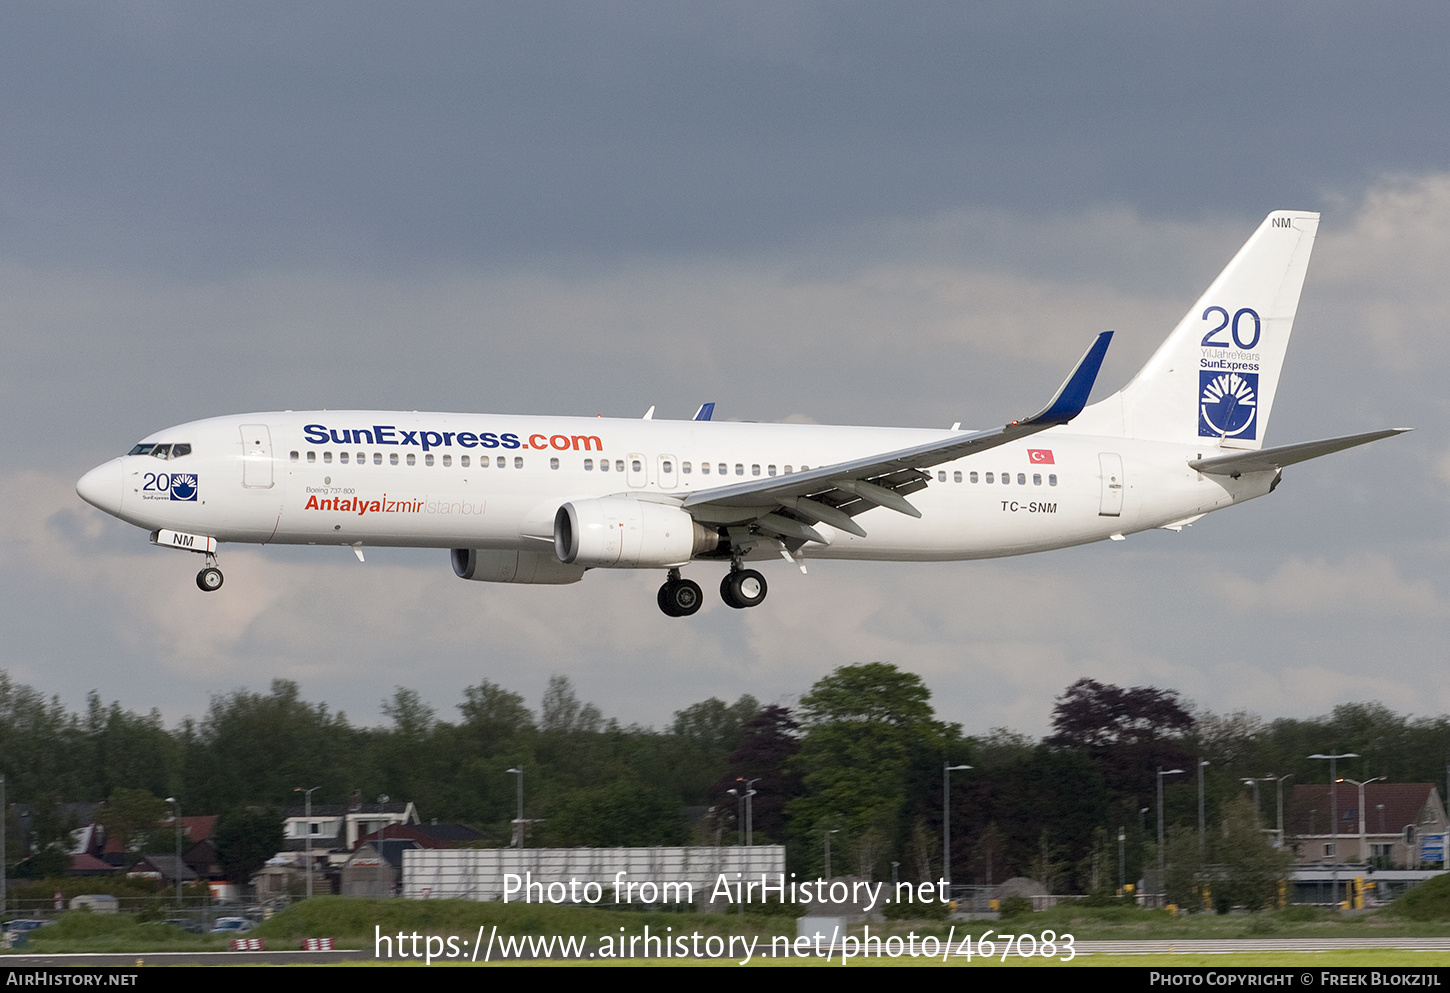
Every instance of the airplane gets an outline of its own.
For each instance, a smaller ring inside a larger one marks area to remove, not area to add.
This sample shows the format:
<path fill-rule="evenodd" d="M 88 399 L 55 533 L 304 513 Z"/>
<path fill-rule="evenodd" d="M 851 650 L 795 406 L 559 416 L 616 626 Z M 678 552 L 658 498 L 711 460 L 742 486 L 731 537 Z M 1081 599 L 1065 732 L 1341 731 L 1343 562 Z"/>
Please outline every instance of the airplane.
<path fill-rule="evenodd" d="M 1401 427 L 1267 449 L 1262 447 L 1319 219 L 1318 213 L 1279 210 L 1269 215 L 1131 381 L 1106 399 L 1087 403 L 1113 332 L 1100 333 L 1053 397 L 1038 413 L 985 431 L 716 422 L 707 403 L 688 421 L 630 419 L 369 411 L 271 412 L 207 418 L 159 431 L 80 478 L 76 491 L 87 503 L 150 532 L 151 543 L 206 556 L 196 584 L 209 593 L 223 586 L 217 548 L 224 542 L 349 545 L 361 561 L 366 545 L 447 548 L 455 575 L 468 581 L 532 584 L 574 584 L 590 569 L 658 569 L 667 574 L 656 601 L 666 616 L 690 616 L 703 605 L 701 586 L 681 573 L 695 563 L 725 565 L 719 595 L 733 609 L 757 607 L 768 595 L 765 575 L 746 564 L 780 557 L 804 570 L 807 559 L 926 561 L 979 559 L 1057 549 L 1162 528 L 1178 531 L 1210 512 L 1273 492 L 1287 466 L 1407 431 Z"/>

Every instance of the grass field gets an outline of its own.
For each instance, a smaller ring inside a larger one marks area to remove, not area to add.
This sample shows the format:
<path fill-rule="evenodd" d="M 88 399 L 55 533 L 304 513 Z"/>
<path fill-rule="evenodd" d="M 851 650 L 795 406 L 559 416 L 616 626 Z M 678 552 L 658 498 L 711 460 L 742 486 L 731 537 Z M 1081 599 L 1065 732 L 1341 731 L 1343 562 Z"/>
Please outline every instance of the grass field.
<path fill-rule="evenodd" d="M 295 905 L 267 921 L 249 936 L 263 938 L 271 949 L 297 948 L 304 937 L 333 937 L 338 947 L 372 949 L 378 936 L 421 935 L 475 941 L 480 932 L 514 936 L 575 936 L 591 944 L 642 933 L 647 926 L 654 935 L 698 934 L 723 939 L 753 938 L 765 948 L 775 936 L 795 937 L 796 921 L 791 917 L 745 914 L 648 913 L 572 907 L 454 901 L 369 900 L 320 897 Z M 872 935 L 946 938 L 953 925 L 958 942 L 966 932 L 978 939 L 1006 934 L 1072 935 L 1075 941 L 1116 940 L 1274 938 L 1345 940 L 1369 938 L 1450 936 L 1450 920 L 1414 920 L 1385 913 L 1342 915 L 1305 908 L 1255 914 L 1171 916 L 1165 912 L 1126 907 L 1095 908 L 1067 906 L 1006 921 L 945 922 L 897 921 L 871 923 Z M 131 916 L 70 912 L 53 925 L 32 933 L 27 951 L 36 953 L 189 951 L 227 948 L 226 938 L 192 935 L 162 924 L 141 923 Z M 1261 954 L 1229 955 L 1079 956 L 1075 964 L 1210 966 L 1294 964 L 1295 968 L 1353 965 L 1448 966 L 1450 953 L 1370 950 L 1301 953 L 1266 960 Z M 1024 959 L 1013 953 L 1005 965 L 1058 966 L 1057 958 Z M 877 964 L 927 964 L 928 960 L 901 957 Z M 953 956 L 951 964 L 968 964 Z"/>

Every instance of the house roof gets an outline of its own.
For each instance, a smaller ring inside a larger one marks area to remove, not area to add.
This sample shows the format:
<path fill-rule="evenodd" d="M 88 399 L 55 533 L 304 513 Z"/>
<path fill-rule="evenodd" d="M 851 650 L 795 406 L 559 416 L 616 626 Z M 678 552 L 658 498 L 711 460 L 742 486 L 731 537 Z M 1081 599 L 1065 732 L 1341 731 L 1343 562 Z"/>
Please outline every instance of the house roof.
<path fill-rule="evenodd" d="M 1335 783 L 1333 796 L 1329 784 L 1295 784 L 1286 802 L 1286 830 L 1296 835 L 1329 835 L 1335 833 L 1331 820 L 1331 798 L 1337 808 L 1339 834 L 1358 834 L 1360 788 L 1348 782 Z M 1371 782 L 1364 787 L 1365 829 L 1368 834 L 1400 834 L 1407 825 L 1421 823 L 1422 812 L 1427 803 L 1441 804 L 1438 792 L 1434 784 Z"/>
<path fill-rule="evenodd" d="M 461 824 L 414 824 L 410 825 L 393 824 L 369 834 L 360 842 L 373 842 L 383 840 L 411 840 L 420 848 L 444 848 L 455 845 L 468 844 L 484 838 L 480 832 Z"/>
<path fill-rule="evenodd" d="M 154 871 L 159 873 L 168 880 L 195 881 L 198 877 L 196 872 L 183 861 L 179 861 L 174 854 L 148 854 L 133 868 L 131 872 L 141 872 Z"/>
<path fill-rule="evenodd" d="M 184 816 L 180 818 L 183 836 L 193 844 L 210 839 L 217 823 L 218 815 L 203 815 L 199 816 Z M 169 817 L 162 820 L 161 825 L 167 828 L 173 827 L 174 821 Z"/>
<path fill-rule="evenodd" d="M 116 871 L 116 867 L 90 854 L 82 853 L 72 855 L 69 872 L 74 875 L 81 875 L 108 874 Z"/>
<path fill-rule="evenodd" d="M 407 814 L 416 816 L 411 803 L 403 804 L 394 803 L 380 804 L 376 803 L 370 804 L 365 803 L 356 805 L 338 804 L 312 804 L 310 817 L 342 817 L 349 814 L 362 815 L 386 815 L 401 816 Z M 309 815 L 304 804 L 284 809 L 284 819 L 303 818 Z"/>

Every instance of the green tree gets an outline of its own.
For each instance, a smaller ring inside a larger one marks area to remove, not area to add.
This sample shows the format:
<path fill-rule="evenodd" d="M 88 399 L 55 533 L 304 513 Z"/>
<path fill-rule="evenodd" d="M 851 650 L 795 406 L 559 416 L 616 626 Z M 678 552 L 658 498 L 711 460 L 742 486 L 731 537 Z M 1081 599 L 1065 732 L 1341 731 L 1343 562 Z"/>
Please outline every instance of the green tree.
<path fill-rule="evenodd" d="M 166 802 L 146 790 L 116 787 L 98 816 L 109 836 L 119 836 L 126 851 L 136 854 L 149 850 L 170 852 L 173 846 L 162 846 L 163 834 L 160 825 L 167 812 Z"/>
<path fill-rule="evenodd" d="M 282 849 L 284 843 L 282 819 L 278 811 L 262 808 L 240 808 L 223 815 L 218 819 L 214 836 L 219 862 L 228 880 L 245 885 L 266 863 Z"/>
<path fill-rule="evenodd" d="M 1278 898 L 1281 883 L 1287 879 L 1293 862 L 1292 852 L 1287 848 L 1274 848 L 1256 824 L 1252 802 L 1242 795 L 1229 807 L 1221 835 L 1216 841 L 1217 869 L 1213 883 L 1214 904 L 1224 910 L 1236 906 L 1253 912 L 1274 906 Z"/>
<path fill-rule="evenodd" d="M 800 700 L 799 717 L 805 732 L 794 766 L 801 775 L 806 794 L 787 804 L 793 832 L 815 854 L 823 830 L 840 829 L 844 834 L 837 842 L 856 848 L 855 869 L 875 874 L 904 848 L 914 800 L 931 799 L 940 805 L 940 762 L 954 730 L 937 721 L 929 702 L 930 692 L 917 675 L 900 671 L 888 662 L 841 667 L 815 684 Z"/>

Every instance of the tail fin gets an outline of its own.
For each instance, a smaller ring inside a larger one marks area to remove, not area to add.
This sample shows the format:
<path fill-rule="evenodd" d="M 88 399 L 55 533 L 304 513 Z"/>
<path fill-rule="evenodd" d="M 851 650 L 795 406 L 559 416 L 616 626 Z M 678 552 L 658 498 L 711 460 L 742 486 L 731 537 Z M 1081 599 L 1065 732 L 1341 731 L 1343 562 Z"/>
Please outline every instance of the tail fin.
<path fill-rule="evenodd" d="M 1135 377 L 1119 393 L 1089 408 L 1075 427 L 1097 429 L 1138 439 L 1208 443 L 1222 448 L 1256 450 L 1262 446 L 1319 219 L 1317 212 L 1277 211 L 1269 215 Z"/>

